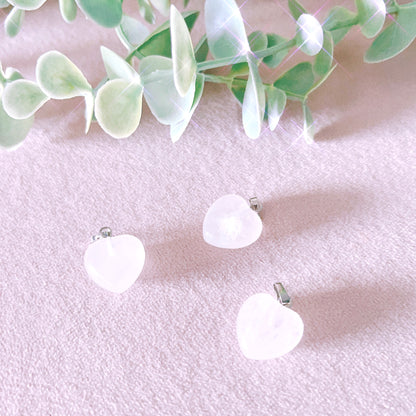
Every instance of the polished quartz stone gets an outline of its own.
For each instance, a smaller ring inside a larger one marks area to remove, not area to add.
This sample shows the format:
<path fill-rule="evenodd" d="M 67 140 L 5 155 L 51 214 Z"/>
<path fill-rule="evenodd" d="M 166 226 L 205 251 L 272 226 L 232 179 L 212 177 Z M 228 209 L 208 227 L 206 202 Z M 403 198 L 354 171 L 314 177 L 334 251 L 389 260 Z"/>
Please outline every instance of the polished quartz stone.
<path fill-rule="evenodd" d="M 301 317 L 294 311 L 284 306 L 276 299 L 270 295 L 265 293 L 259 293 L 252 296 L 245 301 L 240 310 L 237 319 L 237 337 L 243 355 L 250 359 L 259 360 L 264 360 L 273 359 L 282 356 L 295 348 L 302 338 L 304 326 Z"/>
<path fill-rule="evenodd" d="M 213 203 L 206 214 L 203 225 L 203 236 L 205 241 L 214 246 L 222 248 L 235 249 L 245 247 L 251 244 L 257 240 L 261 234 L 262 230 L 262 222 L 258 214 L 250 208 L 246 200 L 240 196 L 231 194 L 232 195 L 226 195 L 220 198 Z"/>
<path fill-rule="evenodd" d="M 121 235 L 113 237 L 100 238 L 89 245 L 84 256 L 84 264 L 88 274 L 97 285 L 109 291 L 116 293 L 121 293 L 130 288 L 137 279 L 143 269 L 145 258 L 145 252 L 142 242 L 137 238 L 131 235 Z"/>

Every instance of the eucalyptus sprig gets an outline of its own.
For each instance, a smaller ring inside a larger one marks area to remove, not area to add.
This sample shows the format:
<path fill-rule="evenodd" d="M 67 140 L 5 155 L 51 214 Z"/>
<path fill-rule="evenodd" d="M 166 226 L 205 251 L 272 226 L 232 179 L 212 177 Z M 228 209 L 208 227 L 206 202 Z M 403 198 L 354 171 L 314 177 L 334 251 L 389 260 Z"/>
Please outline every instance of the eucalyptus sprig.
<path fill-rule="evenodd" d="M 59 0 L 59 6 L 61 14 L 64 20 L 69 23 L 76 19 L 78 8 L 89 18 L 104 27 L 113 28 L 119 26 L 123 17 L 123 12 L 122 8 L 123 0 Z M 24 17 L 26 12 L 36 10 L 45 4 L 47 0 L 0 0 L 0 8 L 4 9 L 9 8 L 8 16 L 5 21 L 5 31 L 8 36 L 12 37 L 16 36 L 19 32 L 23 23 Z M 168 16 L 169 12 L 170 0 L 137 0 L 140 14 L 147 22 L 153 24 L 156 18 L 155 13 L 155 9 L 164 16 Z M 190 0 L 184 0 L 185 8 Z"/>
<path fill-rule="evenodd" d="M 36 67 L 36 82 L 22 79 L 18 72 L 9 68 L 0 72 L 0 93 L 2 97 L 0 109 L 0 144 L 7 148 L 15 147 L 24 139 L 33 122 L 34 113 L 49 99 L 66 99 L 81 95 L 85 101 L 86 133 L 95 119 L 105 132 L 115 138 L 125 138 L 134 133 L 140 122 L 143 97 L 158 122 L 169 126 L 172 141 L 177 141 L 186 129 L 202 95 L 205 82 L 225 83 L 241 105 L 243 126 L 247 136 L 254 139 L 261 135 L 264 119 L 272 132 L 276 128 L 288 100 L 299 101 L 303 111 L 305 140 L 310 143 L 314 138 L 314 123 L 307 98 L 324 83 L 336 67 L 333 63 L 334 45 L 340 42 L 352 27 L 358 25 L 366 38 L 376 37 L 364 57 L 366 62 L 380 62 L 399 54 L 416 39 L 416 2 L 400 6 L 393 1 L 387 4 L 382 0 L 356 0 L 356 10 L 352 11 L 340 6 L 333 7 L 322 24 L 296 0 L 288 0 L 289 8 L 296 22 L 293 38 L 288 39 L 273 33 L 266 34 L 258 30 L 247 36 L 243 19 L 235 0 L 205 0 L 205 21 L 206 33 L 193 47 L 190 32 L 198 16 L 198 11 L 180 13 L 174 6 L 170 6 L 170 19 L 150 34 L 140 21 L 124 15 L 115 31 L 128 51 L 124 59 L 105 47 L 100 48 L 107 77 L 94 89 L 79 70 L 67 57 L 57 51 L 47 52 L 39 58 Z M 259 69 L 261 63 L 273 68 L 278 67 L 294 49 L 308 58 L 282 73 L 271 83 L 263 82 Z M 229 68 L 227 75 L 218 75 L 208 70 L 224 67 Z M 385 21 L 387 15 L 393 17 L 387 26 Z M 207 59 L 209 52 L 213 59 Z"/>

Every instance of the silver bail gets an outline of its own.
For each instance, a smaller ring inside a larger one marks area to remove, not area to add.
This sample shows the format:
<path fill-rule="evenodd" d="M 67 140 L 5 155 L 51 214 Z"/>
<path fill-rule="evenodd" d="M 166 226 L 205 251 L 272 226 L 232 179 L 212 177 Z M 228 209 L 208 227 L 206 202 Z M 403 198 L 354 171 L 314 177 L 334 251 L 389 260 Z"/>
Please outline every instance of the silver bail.
<path fill-rule="evenodd" d="M 262 204 L 257 197 L 253 197 L 249 199 L 250 207 L 250 208 L 258 214 L 260 215 L 261 210 L 262 212 L 263 206 Z"/>
<path fill-rule="evenodd" d="M 284 306 L 290 307 L 291 305 L 291 299 L 284 287 L 282 283 L 278 282 L 273 285 L 275 291 L 277 295 L 279 302 Z"/>
<path fill-rule="evenodd" d="M 102 227 L 97 235 L 93 236 L 92 239 L 94 241 L 104 238 L 112 237 L 112 231 L 110 227 Z"/>

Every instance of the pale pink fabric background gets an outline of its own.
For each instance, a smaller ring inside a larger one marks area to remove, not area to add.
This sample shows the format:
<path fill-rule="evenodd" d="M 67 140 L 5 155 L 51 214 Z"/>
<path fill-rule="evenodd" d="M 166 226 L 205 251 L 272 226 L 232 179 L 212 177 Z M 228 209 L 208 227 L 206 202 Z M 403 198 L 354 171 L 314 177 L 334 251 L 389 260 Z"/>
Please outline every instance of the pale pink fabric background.
<path fill-rule="evenodd" d="M 118 141 L 106 136 L 96 124 L 86 138 L 83 133 L 82 106 L 77 99 L 66 102 L 51 101 L 42 109 L 24 146 L 14 153 L 1 152 L 0 249 L 0 415 L 412 415 L 416 413 L 415 193 L 416 51 L 414 46 L 392 61 L 374 66 L 361 63 L 368 42 L 355 30 L 337 47 L 336 58 L 341 64 L 324 87 L 315 93 L 310 102 L 317 123 L 317 144 L 308 147 L 302 140 L 300 107 L 290 104 L 276 133 L 266 130 L 258 141 L 250 141 L 243 133 L 239 106 L 224 86 L 208 85 L 192 123 L 179 143 L 171 145 L 167 128 L 158 124 L 145 107 L 141 127 L 131 139 Z M 39 12 L 28 13 L 22 33 L 14 40 L 2 38 L 0 58 L 4 66 L 15 66 L 33 80 L 36 57 L 48 50 L 57 49 L 71 57 L 95 85 L 105 75 L 97 46 L 102 44 L 125 54 L 112 30 L 103 29 L 79 16 L 73 25 L 63 24 L 55 2 L 49 1 Z M 247 297 L 257 292 L 271 292 L 274 281 L 283 281 L 294 299 L 294 308 L 305 321 L 305 335 L 299 347 L 284 358 L 266 362 L 247 361 L 240 353 L 235 336 L 235 321 L 240 306 Z M 136 284 L 120 297 L 99 289 L 87 277 L 83 267 L 83 254 L 90 237 L 106 224 L 117 234 L 130 233 L 141 238 L 148 254 L 144 270 Z M 264 201 L 264 233 L 255 245 L 235 252 L 208 247 L 202 240 L 202 220 L 209 205 L 219 196 L 233 192 L 249 197 L 255 195 Z M 249 0 L 241 10 L 250 27 L 290 34 L 293 27 L 284 2 Z M 195 29 L 194 41 L 202 31 L 202 20 Z M 315 12 L 320 2 L 305 2 Z M 126 6 L 137 13 L 134 1 Z M 317 16 L 323 22 L 324 11 Z"/>

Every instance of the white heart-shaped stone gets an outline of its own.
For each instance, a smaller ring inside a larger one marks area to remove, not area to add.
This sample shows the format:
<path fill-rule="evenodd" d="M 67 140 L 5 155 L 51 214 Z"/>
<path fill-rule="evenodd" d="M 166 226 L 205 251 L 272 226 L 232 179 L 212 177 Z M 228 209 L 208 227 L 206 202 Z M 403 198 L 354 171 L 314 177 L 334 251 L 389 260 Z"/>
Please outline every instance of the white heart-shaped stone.
<path fill-rule="evenodd" d="M 145 252 L 142 242 L 134 236 L 130 235 L 118 235 L 120 236 L 102 238 L 97 240 L 89 245 L 84 256 L 84 264 L 88 274 L 96 284 L 105 289 L 115 293 L 121 293 L 130 288 L 137 279 L 143 269 L 145 258 Z"/>
<path fill-rule="evenodd" d="M 235 249 L 245 247 L 255 242 L 261 234 L 262 230 L 262 222 L 258 214 L 252 210 L 245 199 L 238 195 L 229 194 L 222 197 L 215 201 L 208 210 L 205 216 L 203 224 L 203 236 L 205 241 L 214 246 L 221 248 Z"/>
<path fill-rule="evenodd" d="M 247 358 L 257 360 L 265 360 L 277 358 L 289 352 L 296 347 L 302 338 L 304 326 L 301 317 L 294 311 L 282 305 L 277 299 L 266 293 L 259 293 L 252 296 L 245 301 L 240 310 L 237 319 L 237 335 L 239 344 L 242 352 Z"/>

